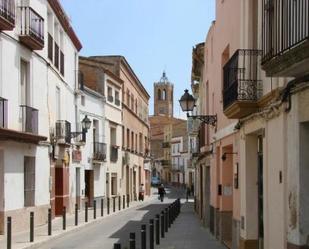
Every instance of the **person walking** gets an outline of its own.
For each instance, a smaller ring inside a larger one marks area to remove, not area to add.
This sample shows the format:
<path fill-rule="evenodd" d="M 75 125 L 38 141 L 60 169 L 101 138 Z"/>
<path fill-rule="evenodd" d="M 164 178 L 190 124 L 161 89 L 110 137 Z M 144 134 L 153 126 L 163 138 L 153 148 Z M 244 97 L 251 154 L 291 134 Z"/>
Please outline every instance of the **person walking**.
<path fill-rule="evenodd" d="M 191 190 L 189 186 L 187 186 L 186 191 L 186 200 L 188 203 L 188 199 L 190 195 L 191 197 Z"/>
<path fill-rule="evenodd" d="M 138 197 L 139 201 L 144 201 L 144 190 L 145 192 L 144 188 L 144 184 L 141 184 L 139 188 L 139 199 Z"/>
<path fill-rule="evenodd" d="M 161 184 L 158 189 L 159 198 L 161 201 L 162 203 L 164 199 L 164 197 L 165 193 L 166 195 L 165 189 L 163 184 Z"/>

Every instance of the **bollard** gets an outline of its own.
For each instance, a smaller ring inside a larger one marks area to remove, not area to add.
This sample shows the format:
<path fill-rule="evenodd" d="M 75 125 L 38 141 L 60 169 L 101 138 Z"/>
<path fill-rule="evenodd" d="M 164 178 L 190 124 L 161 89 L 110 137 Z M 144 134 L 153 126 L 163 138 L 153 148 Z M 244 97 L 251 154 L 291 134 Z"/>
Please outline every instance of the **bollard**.
<path fill-rule="evenodd" d="M 130 233 L 129 244 L 130 245 L 129 249 L 136 249 L 136 244 L 135 233 Z"/>
<path fill-rule="evenodd" d="M 168 228 L 172 227 L 171 226 L 171 208 L 170 205 L 167 209 L 168 223 Z"/>
<path fill-rule="evenodd" d="M 118 209 L 120 212 L 121 208 L 121 196 L 118 196 Z"/>
<path fill-rule="evenodd" d="M 114 245 L 114 249 L 121 249 L 121 244 L 119 243 L 115 243 Z"/>
<path fill-rule="evenodd" d="M 93 211 L 94 209 L 93 214 L 93 219 L 96 219 L 96 200 L 94 200 L 93 203 Z"/>
<path fill-rule="evenodd" d="M 85 221 L 87 224 L 88 220 L 88 202 L 85 202 Z"/>
<path fill-rule="evenodd" d="M 12 223 L 12 219 L 11 217 L 7 217 L 7 249 L 11 249 L 12 235 L 12 228 L 11 230 Z"/>
<path fill-rule="evenodd" d="M 52 212 L 50 208 L 48 210 L 48 236 L 51 236 L 52 234 Z"/>
<path fill-rule="evenodd" d="M 105 216 L 104 215 L 104 200 L 102 197 L 101 202 L 101 217 Z"/>
<path fill-rule="evenodd" d="M 113 214 L 115 211 L 115 205 L 116 197 L 113 197 Z"/>
<path fill-rule="evenodd" d="M 155 232 L 156 230 L 155 234 L 156 240 L 156 245 L 159 245 L 160 243 L 160 215 L 156 215 L 155 222 Z"/>
<path fill-rule="evenodd" d="M 107 201 L 107 213 L 109 216 L 110 212 L 110 199 L 108 196 Z"/>
<path fill-rule="evenodd" d="M 66 208 L 64 205 L 62 214 L 63 218 L 63 230 L 66 230 Z"/>
<path fill-rule="evenodd" d="M 166 234 L 168 231 L 168 221 L 167 208 L 165 208 L 164 213 L 164 227 Z"/>
<path fill-rule="evenodd" d="M 161 215 L 161 238 L 164 238 L 165 236 L 165 225 L 164 227 L 165 222 L 164 219 L 165 221 L 164 217 L 164 213 L 162 210 Z"/>
<path fill-rule="evenodd" d="M 34 212 L 30 212 L 30 242 L 33 242 L 34 240 Z"/>
<path fill-rule="evenodd" d="M 154 249 L 154 220 L 152 219 L 150 219 L 149 230 L 149 235 L 150 249 Z"/>
<path fill-rule="evenodd" d="M 123 209 L 125 209 L 125 195 L 123 195 Z"/>
<path fill-rule="evenodd" d="M 78 226 L 78 204 L 75 204 L 75 226 Z"/>
<path fill-rule="evenodd" d="M 129 208 L 129 194 L 127 194 L 127 208 Z"/>
<path fill-rule="evenodd" d="M 173 224 L 174 220 L 174 203 L 171 204 L 170 213 L 170 220 L 171 226 Z"/>
<path fill-rule="evenodd" d="M 146 249 L 146 225 L 142 224 L 144 225 L 141 225 L 141 249 Z"/>

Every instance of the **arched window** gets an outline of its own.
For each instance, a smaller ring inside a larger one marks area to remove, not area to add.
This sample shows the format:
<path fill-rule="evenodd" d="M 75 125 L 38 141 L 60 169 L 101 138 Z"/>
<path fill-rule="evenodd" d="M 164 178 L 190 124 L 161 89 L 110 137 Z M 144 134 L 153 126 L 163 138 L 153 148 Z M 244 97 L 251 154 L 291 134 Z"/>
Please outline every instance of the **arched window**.
<path fill-rule="evenodd" d="M 166 94 L 166 90 L 164 89 L 162 93 L 162 100 L 166 100 L 166 96 L 167 98 Z"/>
<path fill-rule="evenodd" d="M 162 90 L 158 89 L 158 100 L 161 100 L 161 91 Z"/>

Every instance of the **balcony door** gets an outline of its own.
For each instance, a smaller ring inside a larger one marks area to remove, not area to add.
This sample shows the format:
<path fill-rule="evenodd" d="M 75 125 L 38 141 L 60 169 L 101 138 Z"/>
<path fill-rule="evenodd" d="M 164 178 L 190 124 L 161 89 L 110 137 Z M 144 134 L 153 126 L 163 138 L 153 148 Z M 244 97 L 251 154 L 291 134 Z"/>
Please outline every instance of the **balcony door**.
<path fill-rule="evenodd" d="M 263 191 L 264 193 L 263 186 L 263 140 L 262 136 L 259 136 L 258 139 L 258 231 L 259 245 L 259 249 L 263 249 L 264 247 L 264 211 L 263 204 L 264 206 L 263 195 Z"/>

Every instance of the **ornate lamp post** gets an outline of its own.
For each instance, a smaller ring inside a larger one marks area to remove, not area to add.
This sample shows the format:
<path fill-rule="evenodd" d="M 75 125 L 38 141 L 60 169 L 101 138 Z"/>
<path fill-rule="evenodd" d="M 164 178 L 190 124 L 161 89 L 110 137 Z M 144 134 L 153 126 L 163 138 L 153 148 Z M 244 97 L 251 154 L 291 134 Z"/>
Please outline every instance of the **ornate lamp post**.
<path fill-rule="evenodd" d="M 214 126 L 216 126 L 217 122 L 217 115 L 191 115 L 189 114 L 190 110 L 192 112 L 195 106 L 195 102 L 196 102 L 195 98 L 191 95 L 187 89 L 186 89 L 184 94 L 183 95 L 180 99 L 179 102 L 182 109 L 182 111 L 187 112 L 187 115 L 188 119 L 190 117 L 194 119 L 198 119 L 207 124 Z"/>

